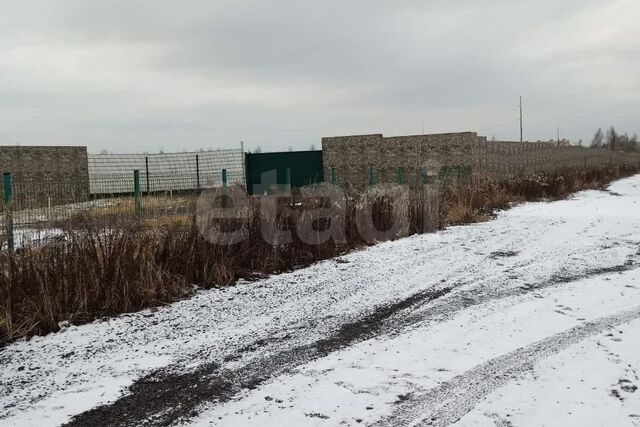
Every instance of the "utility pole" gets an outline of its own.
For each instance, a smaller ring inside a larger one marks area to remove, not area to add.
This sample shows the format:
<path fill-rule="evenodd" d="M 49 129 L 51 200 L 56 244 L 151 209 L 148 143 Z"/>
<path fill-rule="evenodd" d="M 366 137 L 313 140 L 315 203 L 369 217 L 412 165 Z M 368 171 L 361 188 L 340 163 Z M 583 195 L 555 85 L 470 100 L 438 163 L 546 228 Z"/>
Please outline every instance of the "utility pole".
<path fill-rule="evenodd" d="M 557 129 L 557 145 L 560 146 L 560 128 L 558 124 Z"/>
<path fill-rule="evenodd" d="M 522 144 L 523 140 L 523 111 L 522 96 L 520 96 L 520 102 L 519 106 L 520 118 L 519 123 L 520 121 L 520 141 Z"/>

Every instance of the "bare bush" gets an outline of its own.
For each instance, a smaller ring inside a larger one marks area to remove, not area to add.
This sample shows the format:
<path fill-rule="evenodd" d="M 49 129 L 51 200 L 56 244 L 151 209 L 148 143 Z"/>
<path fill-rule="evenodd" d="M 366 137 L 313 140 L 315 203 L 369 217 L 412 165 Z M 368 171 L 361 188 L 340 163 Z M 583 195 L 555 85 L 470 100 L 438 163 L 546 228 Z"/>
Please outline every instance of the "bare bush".
<path fill-rule="evenodd" d="M 598 188 L 617 178 L 639 172 L 637 166 L 628 165 L 614 168 L 569 169 L 552 174 L 541 174 L 499 181 L 489 174 L 473 174 L 467 178 L 419 187 L 385 185 L 370 189 L 362 195 L 345 194 L 333 186 L 323 185 L 302 189 L 298 194 L 248 198 L 233 189 L 222 190 L 230 199 L 215 197 L 203 200 L 179 221 L 154 222 L 118 220 L 110 225 L 79 217 L 66 229 L 64 238 L 39 246 L 24 247 L 16 252 L 0 252 L 0 345 L 20 337 L 57 331 L 62 320 L 77 324 L 99 318 L 161 305 L 189 296 L 197 286 L 204 288 L 232 285 L 240 278 L 248 279 L 289 270 L 339 255 L 367 244 L 432 231 L 443 226 L 488 220 L 497 209 L 504 209 L 519 201 L 560 198 L 580 189 Z M 228 238 L 238 230 L 240 238 Z M 225 238 L 219 239 L 211 234 L 222 233 Z"/>

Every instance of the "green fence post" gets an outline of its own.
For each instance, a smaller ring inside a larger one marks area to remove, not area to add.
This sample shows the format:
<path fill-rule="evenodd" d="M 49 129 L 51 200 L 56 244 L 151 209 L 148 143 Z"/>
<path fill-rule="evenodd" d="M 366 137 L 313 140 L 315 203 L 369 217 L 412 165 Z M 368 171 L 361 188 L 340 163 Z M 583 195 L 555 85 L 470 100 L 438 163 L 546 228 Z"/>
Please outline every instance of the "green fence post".
<path fill-rule="evenodd" d="M 405 176 L 404 169 L 403 167 L 399 167 L 397 171 L 397 178 L 398 184 L 404 184 Z"/>
<path fill-rule="evenodd" d="M 288 168 L 286 170 L 286 184 L 288 187 L 289 190 L 291 187 L 291 170 L 292 169 Z"/>
<path fill-rule="evenodd" d="M 150 192 L 150 184 L 149 171 L 148 156 L 145 156 L 145 163 L 146 183 L 146 190 L 148 196 Z"/>
<path fill-rule="evenodd" d="M 368 170 L 368 182 L 370 186 L 373 185 L 375 185 L 375 174 L 372 166 L 370 166 Z"/>
<path fill-rule="evenodd" d="M 11 173 L 4 173 L 3 176 L 3 200 L 5 204 L 7 204 L 11 201 L 12 195 L 12 184 Z"/>
<path fill-rule="evenodd" d="M 222 168 L 221 172 L 222 182 L 224 191 L 224 195 L 222 201 L 222 206 L 223 208 L 227 208 L 231 206 L 230 200 L 227 196 L 228 179 L 227 170 Z"/>
<path fill-rule="evenodd" d="M 337 185 L 337 172 L 335 167 L 332 167 L 331 170 L 331 181 L 333 185 Z"/>
<path fill-rule="evenodd" d="M 3 173 L 3 197 L 6 220 L 7 246 L 9 251 L 13 251 L 14 249 L 13 219 L 11 209 L 9 205 L 11 201 L 12 197 L 12 182 L 11 173 Z"/>
<path fill-rule="evenodd" d="M 196 162 L 196 172 L 197 184 L 197 188 L 199 191 L 201 187 L 200 182 L 200 175 L 199 160 L 199 156 L 197 153 L 195 158 Z"/>
<path fill-rule="evenodd" d="M 139 220 L 141 218 L 142 204 L 140 186 L 140 181 L 139 170 L 134 170 L 134 185 L 135 207 L 135 218 Z"/>
<path fill-rule="evenodd" d="M 421 171 L 422 184 L 427 184 L 428 179 L 427 176 L 427 172 L 426 168 L 422 168 Z"/>

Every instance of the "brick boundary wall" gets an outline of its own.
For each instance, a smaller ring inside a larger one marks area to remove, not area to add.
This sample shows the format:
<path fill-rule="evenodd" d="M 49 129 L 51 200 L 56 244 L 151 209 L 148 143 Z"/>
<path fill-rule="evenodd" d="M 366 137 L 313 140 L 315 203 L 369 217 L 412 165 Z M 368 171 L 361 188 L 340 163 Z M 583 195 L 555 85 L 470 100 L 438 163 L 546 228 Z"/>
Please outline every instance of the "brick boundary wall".
<path fill-rule="evenodd" d="M 82 146 L 0 146 L 0 173 L 11 172 L 13 182 L 13 199 L 18 208 L 31 208 L 47 206 L 49 202 L 54 205 L 85 201 L 89 199 L 89 181 L 87 148 Z"/>
<path fill-rule="evenodd" d="M 330 181 L 332 176 L 337 176 L 338 184 L 348 188 L 362 188 L 367 185 L 370 166 L 374 172 L 376 182 L 397 182 L 400 175 L 409 184 L 421 182 L 423 173 L 431 176 L 438 175 L 442 168 L 454 166 L 470 169 L 473 173 L 486 172 L 493 174 L 499 179 L 545 173 L 568 167 L 583 167 L 630 164 L 640 164 L 640 153 L 612 152 L 604 148 L 596 149 L 544 142 L 493 142 L 472 132 L 386 137 L 380 134 L 333 137 L 322 138 L 324 174 L 326 180 Z"/>

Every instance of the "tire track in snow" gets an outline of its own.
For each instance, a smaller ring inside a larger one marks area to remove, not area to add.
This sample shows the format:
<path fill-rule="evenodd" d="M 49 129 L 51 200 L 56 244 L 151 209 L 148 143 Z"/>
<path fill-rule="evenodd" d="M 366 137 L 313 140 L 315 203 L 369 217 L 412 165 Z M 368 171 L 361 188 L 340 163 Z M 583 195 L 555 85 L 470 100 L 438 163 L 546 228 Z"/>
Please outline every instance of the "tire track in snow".
<path fill-rule="evenodd" d="M 227 369 L 216 363 L 207 363 L 190 372 L 185 372 L 171 367 L 160 369 L 136 381 L 129 389 L 129 393 L 113 403 L 95 408 L 75 416 L 68 425 L 72 426 L 99 425 L 138 425 L 142 424 L 167 425 L 196 416 L 198 408 L 202 403 L 213 402 L 223 403 L 230 400 L 244 390 L 253 390 L 269 379 L 309 362 L 373 337 L 396 333 L 413 324 L 444 320 L 467 308 L 496 300 L 530 293 L 541 289 L 570 283 L 593 276 L 622 272 L 640 267 L 640 265 L 628 261 L 620 265 L 588 270 L 583 273 L 571 275 L 554 275 L 543 283 L 522 287 L 509 288 L 496 291 L 491 288 L 475 288 L 454 292 L 456 286 L 435 290 L 431 289 L 420 291 L 398 302 L 377 308 L 373 313 L 344 324 L 328 336 L 308 344 L 298 345 L 283 349 L 278 347 L 288 344 L 280 339 L 247 346 L 243 351 L 250 352 L 254 349 L 261 348 L 268 350 L 271 343 L 275 347 L 272 354 L 252 360 L 237 369 Z"/>
<path fill-rule="evenodd" d="M 396 303 L 380 307 L 372 313 L 354 321 L 344 324 L 336 331 L 327 337 L 309 344 L 295 347 L 252 361 L 237 369 L 221 369 L 220 364 L 208 363 L 190 372 L 172 372 L 171 368 L 158 370 L 136 381 L 129 389 L 130 393 L 111 404 L 98 407 L 75 416 L 67 425 L 74 426 L 170 425 L 197 415 L 197 409 L 203 403 L 228 401 L 244 389 L 254 389 L 265 381 L 288 370 L 370 338 L 379 335 L 388 319 L 405 310 L 420 304 L 425 304 L 442 297 L 450 292 L 451 288 L 421 291 Z"/>
<path fill-rule="evenodd" d="M 583 273 L 567 274 L 554 274 L 547 280 L 541 283 L 501 289 L 494 284 L 490 286 L 486 285 L 474 287 L 453 292 L 446 298 L 428 306 L 424 311 L 420 309 L 398 322 L 407 326 L 423 322 L 450 318 L 460 311 L 464 309 L 494 301 L 531 293 L 539 290 L 576 282 L 584 279 L 616 273 L 621 273 L 637 269 L 640 265 L 635 258 L 630 258 L 623 264 L 587 270 Z"/>
<path fill-rule="evenodd" d="M 523 372 L 531 370 L 537 361 L 547 358 L 590 337 L 601 333 L 607 330 L 640 318 L 640 306 L 635 308 L 583 324 L 486 362 L 432 389 L 425 394 L 400 405 L 391 415 L 377 422 L 373 426 L 447 426 L 458 421 L 493 391 L 505 385 Z"/>

